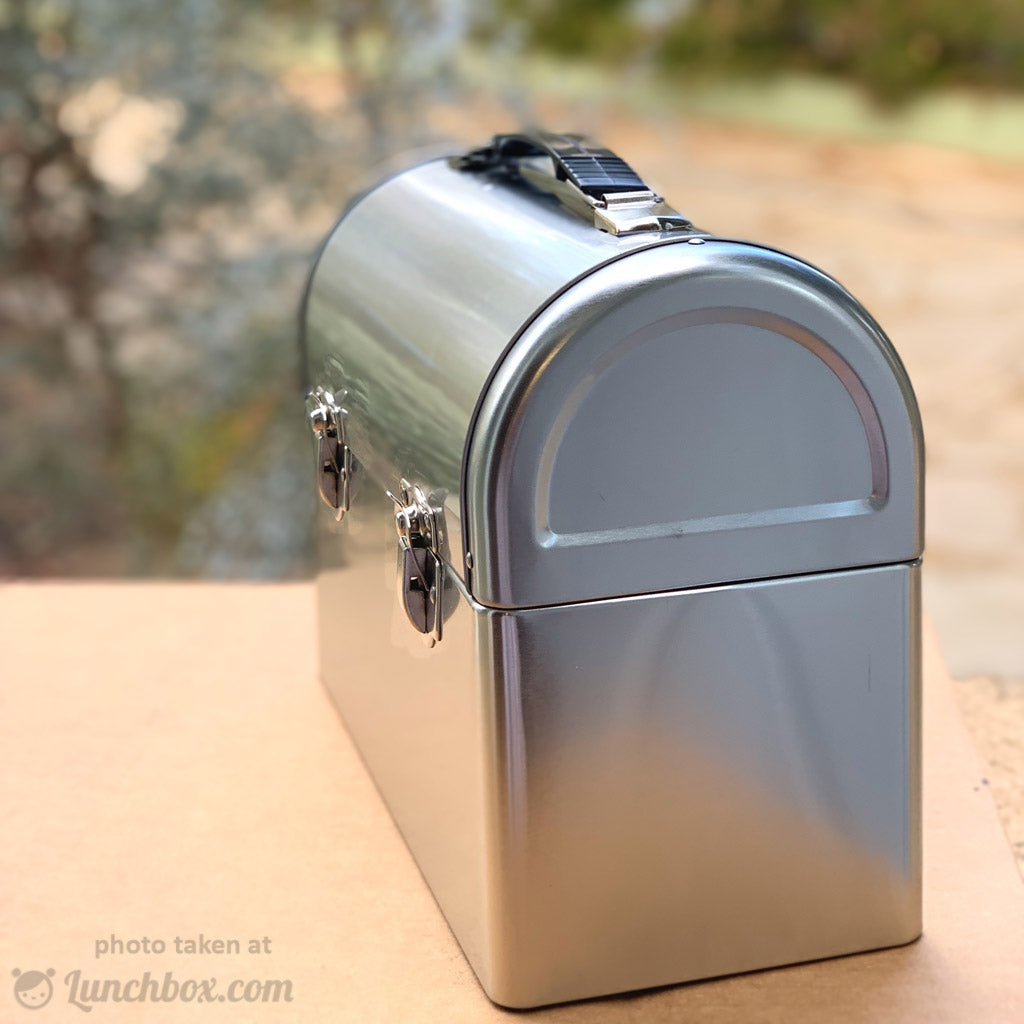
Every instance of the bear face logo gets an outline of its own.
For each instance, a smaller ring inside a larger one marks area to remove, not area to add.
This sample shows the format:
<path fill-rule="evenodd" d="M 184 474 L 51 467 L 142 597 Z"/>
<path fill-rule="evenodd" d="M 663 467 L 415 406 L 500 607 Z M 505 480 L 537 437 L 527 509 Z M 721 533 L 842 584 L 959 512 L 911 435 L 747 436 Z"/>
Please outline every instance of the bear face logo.
<path fill-rule="evenodd" d="M 46 1005 L 53 996 L 53 985 L 51 979 L 55 973 L 55 969 L 51 968 L 44 972 L 34 970 L 23 972 L 15 968 L 12 973 L 15 978 L 14 995 L 19 1004 L 28 1009 L 37 1009 Z"/>

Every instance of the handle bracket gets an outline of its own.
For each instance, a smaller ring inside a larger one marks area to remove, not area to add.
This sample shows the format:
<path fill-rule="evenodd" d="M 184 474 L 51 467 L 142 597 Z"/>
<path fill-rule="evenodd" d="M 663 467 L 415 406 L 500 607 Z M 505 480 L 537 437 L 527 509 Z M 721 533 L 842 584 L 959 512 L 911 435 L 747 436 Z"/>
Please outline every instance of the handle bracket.
<path fill-rule="evenodd" d="M 456 159 L 455 166 L 465 171 L 501 170 L 521 177 L 537 187 L 557 195 L 568 207 L 592 220 L 598 229 L 617 235 L 646 231 L 694 230 L 692 222 L 670 206 L 619 156 L 580 135 L 538 132 L 534 133 L 495 135 L 490 143 Z M 546 174 L 535 166 L 536 157 L 550 157 L 551 172 Z"/>

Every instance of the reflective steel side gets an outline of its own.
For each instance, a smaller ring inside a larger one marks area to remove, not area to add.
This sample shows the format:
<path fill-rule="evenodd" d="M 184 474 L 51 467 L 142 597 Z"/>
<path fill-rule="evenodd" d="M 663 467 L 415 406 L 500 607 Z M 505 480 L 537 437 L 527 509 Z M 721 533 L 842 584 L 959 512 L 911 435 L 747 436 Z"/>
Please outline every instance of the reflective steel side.
<path fill-rule="evenodd" d="M 362 197 L 343 217 L 324 247 L 310 281 L 303 314 L 308 384 L 332 390 L 347 411 L 346 434 L 362 469 L 393 491 L 403 476 L 428 492 L 445 494 L 447 522 L 454 541 L 461 535 L 462 459 L 471 420 L 491 370 L 519 329 L 566 285 L 595 266 L 673 236 L 653 231 L 621 238 L 601 232 L 528 183 L 455 170 L 444 160 L 433 160 L 392 177 Z M 461 556 L 454 565 L 462 573 Z"/>
<path fill-rule="evenodd" d="M 467 454 L 465 538 L 476 564 L 470 587 L 478 601 L 492 607 L 527 607 L 912 560 L 922 554 L 923 442 L 919 414 L 907 376 L 887 337 L 850 294 L 820 271 L 790 256 L 751 244 L 710 238 L 644 249 L 594 271 L 560 295 L 530 323 L 501 362 L 483 399 Z"/>
<path fill-rule="evenodd" d="M 361 492 L 341 525 L 324 509 L 319 518 L 324 564 L 318 581 L 323 679 L 427 881 L 488 994 L 501 1004 L 525 1007 L 905 943 L 920 931 L 920 739 L 919 566 L 910 564 L 513 612 L 484 609 L 461 588 L 442 643 L 428 651 L 406 618 L 397 594 L 397 546 L 390 503 L 374 489 Z"/>

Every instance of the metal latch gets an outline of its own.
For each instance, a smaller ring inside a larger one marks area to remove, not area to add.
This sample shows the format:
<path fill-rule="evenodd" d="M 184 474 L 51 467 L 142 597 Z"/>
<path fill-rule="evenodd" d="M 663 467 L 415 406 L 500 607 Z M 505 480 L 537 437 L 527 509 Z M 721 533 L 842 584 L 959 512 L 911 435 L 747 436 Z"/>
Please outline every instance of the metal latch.
<path fill-rule="evenodd" d="M 400 484 L 401 498 L 388 491 L 388 495 L 395 504 L 395 520 L 402 558 L 400 589 L 403 606 L 410 621 L 417 630 L 424 635 L 428 646 L 432 647 L 442 639 L 443 617 L 444 567 L 442 553 L 445 542 L 443 509 L 432 506 L 421 489 L 403 479 Z"/>
<path fill-rule="evenodd" d="M 334 394 L 318 386 L 307 395 L 307 407 L 310 424 L 317 441 L 317 479 L 320 496 L 327 505 L 336 511 L 336 517 L 339 522 L 350 508 L 350 488 L 352 472 L 352 452 L 345 440 L 344 423 L 345 411 L 337 404 Z"/>

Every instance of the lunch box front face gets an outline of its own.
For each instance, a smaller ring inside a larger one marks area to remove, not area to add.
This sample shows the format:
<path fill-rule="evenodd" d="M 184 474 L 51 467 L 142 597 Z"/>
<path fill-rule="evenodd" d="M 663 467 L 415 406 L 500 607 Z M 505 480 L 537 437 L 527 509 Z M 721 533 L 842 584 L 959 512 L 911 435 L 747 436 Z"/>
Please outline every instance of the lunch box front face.
<path fill-rule="evenodd" d="M 920 424 L 909 382 L 887 338 L 853 298 L 825 274 L 783 253 L 702 233 L 653 194 L 632 199 L 637 184 L 605 156 L 580 141 L 512 138 L 460 159 L 432 161 L 387 180 L 354 204 L 331 235 L 313 273 L 303 316 L 320 495 L 318 595 L 322 677 L 486 993 L 504 1006 L 527 1007 L 906 943 L 920 933 L 920 574 L 923 458 Z"/>

